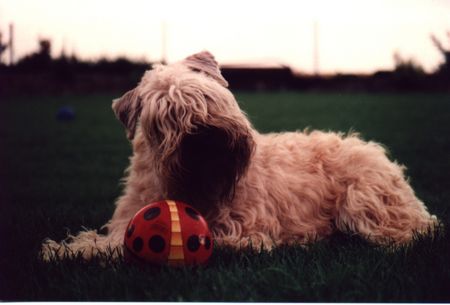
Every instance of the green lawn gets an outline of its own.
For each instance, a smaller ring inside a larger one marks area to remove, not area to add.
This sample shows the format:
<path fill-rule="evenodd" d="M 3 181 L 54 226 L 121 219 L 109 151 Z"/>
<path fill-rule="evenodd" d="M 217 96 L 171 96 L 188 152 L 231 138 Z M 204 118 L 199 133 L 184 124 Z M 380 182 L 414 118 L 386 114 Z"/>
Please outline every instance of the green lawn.
<path fill-rule="evenodd" d="M 441 231 L 435 238 L 420 238 L 413 246 L 396 250 L 374 247 L 357 238 L 338 234 L 306 249 L 301 247 L 282 247 L 270 253 L 246 250 L 235 252 L 225 248 L 216 248 L 209 265 L 205 267 L 176 269 L 149 267 L 142 269 L 119 262 L 102 268 L 100 262 L 62 261 L 45 264 L 37 259 L 40 243 L 47 236 L 59 241 L 68 231 L 75 233 L 83 228 L 98 228 L 108 220 L 114 209 L 113 203 L 122 190 L 119 181 L 127 164 L 131 150 L 120 123 L 116 121 L 110 107 L 112 95 L 8 99 L 0 101 L 0 214 L 0 300 L 43 301 L 266 301 L 443 301 L 450 302 L 450 234 Z M 363 138 L 383 143 L 389 149 L 391 157 L 408 166 L 407 173 L 417 194 L 449 228 L 450 221 L 450 95 L 375 94 L 263 93 L 241 93 L 236 95 L 257 129 L 263 132 L 290 130 L 302 130 L 306 128 L 347 132 L 351 130 L 359 132 Z M 73 105 L 77 119 L 63 124 L 55 119 L 56 109 L 65 104 Z"/>

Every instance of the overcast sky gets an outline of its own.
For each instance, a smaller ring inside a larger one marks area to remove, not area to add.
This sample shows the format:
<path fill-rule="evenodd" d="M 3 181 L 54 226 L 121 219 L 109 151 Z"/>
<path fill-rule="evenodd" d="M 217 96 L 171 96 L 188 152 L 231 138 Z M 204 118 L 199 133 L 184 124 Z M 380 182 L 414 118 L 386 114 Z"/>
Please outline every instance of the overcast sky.
<path fill-rule="evenodd" d="M 153 61 L 161 59 L 163 50 L 163 28 L 165 23 L 167 58 L 169 62 L 181 59 L 192 53 L 206 49 L 212 52 L 221 64 L 263 63 L 288 65 L 300 72 L 311 73 L 314 69 L 314 23 L 317 22 L 318 52 L 318 66 L 321 73 L 350 72 L 368 73 L 381 69 L 390 69 L 394 66 L 393 53 L 398 52 L 403 58 L 413 58 L 431 72 L 443 60 L 430 39 L 430 34 L 434 34 L 450 49 L 450 40 L 446 34 L 450 29 L 450 0 L 314 0 L 309 1 L 261 0 L 257 1 L 241 0 L 214 1 L 210 0 L 188 1 L 165 0 L 155 1 L 133 0 L 122 1 L 84 0 L 0 0 L 0 30 L 3 34 L 3 41 L 8 38 L 8 25 L 13 21 L 15 28 L 15 46 L 16 58 L 36 50 L 38 37 L 51 39 L 53 55 L 58 56 L 63 48 L 68 54 L 74 53 L 81 58 L 94 59 L 104 56 L 112 58 L 122 56 Z"/>

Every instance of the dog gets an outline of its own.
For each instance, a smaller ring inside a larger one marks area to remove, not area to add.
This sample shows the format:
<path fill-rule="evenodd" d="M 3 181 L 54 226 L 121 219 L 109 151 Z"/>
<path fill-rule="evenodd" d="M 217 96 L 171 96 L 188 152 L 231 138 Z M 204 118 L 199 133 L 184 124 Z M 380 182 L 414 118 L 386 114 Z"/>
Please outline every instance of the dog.
<path fill-rule="evenodd" d="M 49 239 L 44 241 L 41 252 L 44 259 L 81 255 L 86 260 L 112 249 L 113 257 L 119 257 L 122 253 L 123 240 L 127 225 L 136 212 L 149 203 L 165 199 L 179 200 L 189 203 L 205 216 L 214 238 L 219 243 L 239 249 L 246 246 L 269 249 L 285 244 L 307 244 L 326 237 L 337 231 L 351 232 L 379 245 L 398 245 L 410 243 L 416 233 L 424 234 L 437 225 L 437 218 L 429 213 L 424 203 L 419 200 L 405 178 L 403 166 L 389 160 L 383 147 L 377 143 L 364 141 L 355 133 L 348 134 L 314 131 L 261 134 L 255 130 L 246 115 L 240 108 L 221 73 L 217 62 L 211 53 L 204 51 L 169 65 L 156 65 L 144 74 L 138 86 L 112 102 L 112 108 L 119 121 L 123 124 L 133 148 L 131 163 L 126 172 L 124 192 L 116 203 L 115 211 L 111 219 L 104 227 L 106 234 L 100 234 L 96 230 L 84 231 L 59 243 Z"/>

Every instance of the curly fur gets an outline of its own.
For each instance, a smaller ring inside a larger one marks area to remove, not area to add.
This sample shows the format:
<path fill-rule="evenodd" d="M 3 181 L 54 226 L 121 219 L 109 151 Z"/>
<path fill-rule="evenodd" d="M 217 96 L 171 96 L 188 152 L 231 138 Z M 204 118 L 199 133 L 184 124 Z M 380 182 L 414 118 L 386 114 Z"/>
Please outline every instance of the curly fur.
<path fill-rule="evenodd" d="M 167 66 L 159 65 L 146 72 L 138 86 L 113 103 L 113 111 L 126 128 L 128 138 L 132 141 L 133 153 L 130 165 L 126 172 L 124 194 L 118 199 L 113 217 L 105 226 L 108 230 L 106 236 L 89 230 L 60 243 L 46 239 L 42 249 L 43 258 L 80 253 L 86 260 L 98 253 L 117 248 L 120 254 L 126 224 L 138 210 L 150 202 L 169 198 L 189 202 L 204 214 L 217 241 L 236 247 L 250 243 L 258 248 L 262 245 L 268 249 L 281 244 L 306 243 L 328 236 L 337 230 L 354 232 L 378 244 L 401 244 L 411 242 L 414 233 L 424 233 L 437 224 L 437 218 L 429 214 L 425 206 L 416 196 L 404 176 L 404 167 L 390 161 L 381 145 L 361 140 L 357 134 L 324 133 L 319 131 L 260 134 L 255 130 L 229 90 L 212 55 L 206 51 L 191 56 L 183 61 Z"/>

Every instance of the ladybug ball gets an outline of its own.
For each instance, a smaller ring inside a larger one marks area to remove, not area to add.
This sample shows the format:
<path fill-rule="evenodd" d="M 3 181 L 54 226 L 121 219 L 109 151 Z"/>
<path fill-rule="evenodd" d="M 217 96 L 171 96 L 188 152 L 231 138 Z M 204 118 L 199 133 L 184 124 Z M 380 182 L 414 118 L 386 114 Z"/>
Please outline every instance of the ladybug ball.
<path fill-rule="evenodd" d="M 140 261 L 157 264 L 182 265 L 187 265 L 202 264 L 206 263 L 212 253 L 212 238 L 207 224 L 203 217 L 194 208 L 180 201 L 165 200 L 149 204 L 137 212 L 128 225 L 124 239 L 124 247 L 125 259 L 128 261 Z"/>

